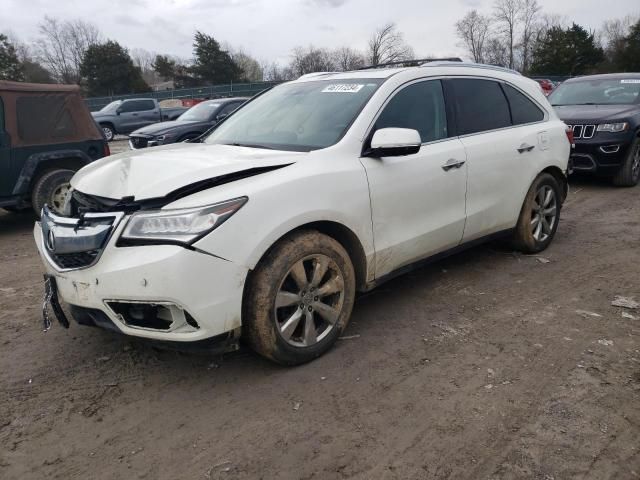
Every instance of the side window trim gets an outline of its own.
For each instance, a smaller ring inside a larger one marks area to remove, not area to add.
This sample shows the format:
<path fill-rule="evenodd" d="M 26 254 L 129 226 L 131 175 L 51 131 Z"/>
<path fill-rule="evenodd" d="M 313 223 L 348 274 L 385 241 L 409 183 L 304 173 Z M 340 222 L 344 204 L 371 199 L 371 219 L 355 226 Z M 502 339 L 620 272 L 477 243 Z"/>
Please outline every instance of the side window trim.
<path fill-rule="evenodd" d="M 445 103 L 447 106 L 447 115 L 449 115 L 449 107 L 452 111 L 452 118 L 455 122 L 455 129 L 451 131 L 455 133 L 457 138 L 463 138 L 476 135 L 510 129 L 521 127 L 525 125 L 533 125 L 549 121 L 549 112 L 541 106 L 539 102 L 523 91 L 517 86 L 505 80 L 492 77 L 458 75 L 454 76 L 440 77 L 445 87 Z M 511 106 L 507 96 L 502 88 L 502 84 L 508 85 L 521 93 L 543 112 L 543 119 L 539 121 L 515 125 L 487 130 L 466 134 L 459 134 L 456 109 L 454 105 L 455 99 L 454 89 L 449 81 L 457 79 L 473 79 L 494 81 L 500 84 L 501 90 L 505 96 L 509 107 L 510 114 L 511 118 Z"/>
<path fill-rule="evenodd" d="M 452 133 L 450 129 L 452 126 L 444 83 L 445 77 L 422 77 L 420 78 L 412 79 L 400 85 L 389 94 L 374 116 L 367 129 L 362 146 L 362 152 L 365 152 L 370 147 L 370 143 L 374 133 L 375 133 L 375 126 L 380 116 L 384 111 L 389 102 L 402 90 L 412 85 L 423 82 L 432 81 L 439 81 L 443 92 L 443 98 L 445 105 L 445 113 L 447 117 L 447 137 L 427 142 L 422 142 L 420 146 L 424 146 L 451 140 L 457 138 L 455 129 Z"/>
<path fill-rule="evenodd" d="M 504 95 L 506 97 L 510 112 L 512 123 L 512 127 L 516 127 L 526 125 L 531 125 L 548 121 L 548 111 L 544 108 L 534 99 L 515 85 L 509 82 L 505 81 L 499 81 L 500 85 Z M 511 102 L 507 93 L 504 88 L 505 84 L 506 85 L 512 88 L 517 92 L 521 94 L 535 106 L 543 115 L 543 119 L 533 122 L 514 124 L 514 120 L 512 107 Z"/>

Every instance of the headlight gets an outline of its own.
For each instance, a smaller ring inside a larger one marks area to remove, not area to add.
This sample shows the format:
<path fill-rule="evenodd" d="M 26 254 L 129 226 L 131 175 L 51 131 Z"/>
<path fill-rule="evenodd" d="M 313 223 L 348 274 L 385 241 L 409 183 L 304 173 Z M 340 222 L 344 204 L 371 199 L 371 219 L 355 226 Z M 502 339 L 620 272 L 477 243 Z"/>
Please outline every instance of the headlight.
<path fill-rule="evenodd" d="M 622 132 L 627 130 L 628 126 L 628 122 L 623 122 L 621 123 L 614 123 L 602 124 L 598 125 L 597 130 L 598 131 L 616 133 Z"/>
<path fill-rule="evenodd" d="M 128 221 L 121 236 L 121 239 L 145 242 L 166 242 L 186 244 L 190 245 L 219 226 L 241 208 L 248 201 L 247 197 L 242 197 L 209 206 L 185 209 L 146 211 L 133 214 Z"/>

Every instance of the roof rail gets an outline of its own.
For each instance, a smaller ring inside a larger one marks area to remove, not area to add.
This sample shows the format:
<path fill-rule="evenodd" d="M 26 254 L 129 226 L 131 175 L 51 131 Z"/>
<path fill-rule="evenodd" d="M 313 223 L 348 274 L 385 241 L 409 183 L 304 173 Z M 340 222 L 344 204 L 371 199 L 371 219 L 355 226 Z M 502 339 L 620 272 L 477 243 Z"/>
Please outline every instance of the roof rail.
<path fill-rule="evenodd" d="M 395 67 L 399 68 L 404 67 L 410 67 L 419 66 L 425 63 L 432 62 L 462 62 L 462 59 L 455 57 L 449 57 L 447 58 L 434 58 L 416 59 L 412 59 L 397 61 L 382 63 L 380 64 L 367 66 L 356 69 L 359 70 L 363 70 L 380 68 L 391 67 Z"/>
<path fill-rule="evenodd" d="M 450 66 L 457 67 L 468 67 L 479 68 L 489 70 L 499 71 L 521 75 L 521 73 L 515 70 L 500 66 L 495 65 L 483 64 L 472 62 L 463 62 L 437 61 L 432 62 L 428 62 L 421 65 L 421 66 L 426 67 Z"/>
<path fill-rule="evenodd" d="M 322 72 L 314 72 L 301 75 L 298 79 L 309 78 L 322 76 L 335 74 L 340 72 L 336 72 L 324 71 Z"/>

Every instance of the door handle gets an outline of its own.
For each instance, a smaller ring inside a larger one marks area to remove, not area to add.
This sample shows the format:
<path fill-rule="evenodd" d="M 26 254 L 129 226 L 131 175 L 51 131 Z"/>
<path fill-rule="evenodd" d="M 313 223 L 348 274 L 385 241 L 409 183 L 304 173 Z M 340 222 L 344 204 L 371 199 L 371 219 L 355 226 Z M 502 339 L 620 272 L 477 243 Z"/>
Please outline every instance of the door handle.
<path fill-rule="evenodd" d="M 464 160 L 457 160 L 453 158 L 450 158 L 443 166 L 442 164 L 442 169 L 446 172 L 454 168 L 459 168 L 466 163 Z"/>
<path fill-rule="evenodd" d="M 520 154 L 532 151 L 535 147 L 536 146 L 525 144 L 527 143 L 523 143 L 517 150 Z"/>

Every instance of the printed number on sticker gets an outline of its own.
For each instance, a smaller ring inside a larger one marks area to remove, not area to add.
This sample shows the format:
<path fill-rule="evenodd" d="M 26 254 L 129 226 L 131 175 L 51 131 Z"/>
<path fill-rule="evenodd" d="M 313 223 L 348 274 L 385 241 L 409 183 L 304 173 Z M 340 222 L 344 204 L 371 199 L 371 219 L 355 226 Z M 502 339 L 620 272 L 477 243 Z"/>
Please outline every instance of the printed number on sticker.
<path fill-rule="evenodd" d="M 326 87 L 322 90 L 322 93 L 354 93 L 358 92 L 362 89 L 364 85 L 360 84 L 333 84 L 335 85 L 330 85 Z"/>

